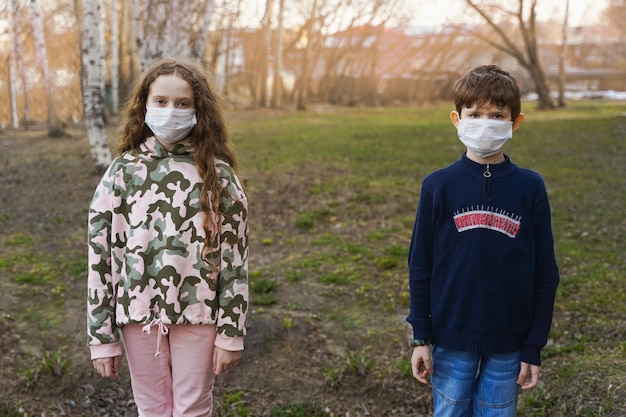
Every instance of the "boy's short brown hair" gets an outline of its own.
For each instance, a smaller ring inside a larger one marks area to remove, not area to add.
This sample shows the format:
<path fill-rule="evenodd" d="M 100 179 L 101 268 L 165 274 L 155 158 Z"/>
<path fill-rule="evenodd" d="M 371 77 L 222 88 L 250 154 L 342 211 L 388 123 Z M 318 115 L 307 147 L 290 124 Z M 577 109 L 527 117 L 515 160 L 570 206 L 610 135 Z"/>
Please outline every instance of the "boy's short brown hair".
<path fill-rule="evenodd" d="M 521 91 L 514 77 L 509 73 L 503 70 L 498 65 L 483 65 L 473 69 L 455 83 L 454 90 L 455 103 L 456 111 L 460 114 L 464 107 L 471 107 L 475 105 L 478 107 L 485 105 L 493 104 L 500 108 L 509 107 L 513 122 L 521 112 Z"/>

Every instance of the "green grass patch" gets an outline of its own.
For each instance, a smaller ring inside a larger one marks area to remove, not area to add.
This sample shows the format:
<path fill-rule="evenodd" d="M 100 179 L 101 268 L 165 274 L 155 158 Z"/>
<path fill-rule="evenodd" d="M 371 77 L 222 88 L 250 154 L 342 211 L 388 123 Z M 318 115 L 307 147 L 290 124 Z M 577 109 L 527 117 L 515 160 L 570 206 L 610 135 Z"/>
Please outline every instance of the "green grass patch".
<path fill-rule="evenodd" d="M 353 352 L 348 355 L 348 359 L 349 369 L 353 372 L 359 375 L 364 376 L 370 371 L 372 364 L 372 359 L 367 356 L 362 350 L 358 352 Z"/>
<path fill-rule="evenodd" d="M 404 320 L 408 307 L 406 259 L 422 180 L 428 174 L 457 160 L 464 150 L 448 118 L 451 103 L 431 107 L 371 109 L 334 109 L 329 113 L 249 112 L 235 117 L 229 125 L 251 202 L 251 253 L 257 258 L 274 250 L 272 262 L 254 264 L 251 256 L 250 286 L 252 305 L 263 306 L 256 314 L 269 314 L 283 334 L 298 336 L 302 330 L 316 342 L 323 356 L 329 340 L 342 356 L 332 355 L 314 371 L 342 396 L 354 393 L 345 381 L 366 380 L 371 390 L 379 376 L 388 377 L 380 384 L 415 384 L 410 374 L 408 326 Z M 626 123 L 624 103 L 570 103 L 566 109 L 542 112 L 524 104 L 525 122 L 504 148 L 516 164 L 538 171 L 545 179 L 551 203 L 556 249 L 561 274 L 549 347 L 544 350 L 541 387 L 521 394 L 519 416 L 626 416 L 625 368 L 626 342 L 626 280 L 624 191 L 626 187 Z M 0 231 L 0 278 L 11 291 L 11 326 L 33 332 L 53 346 L 64 343 L 57 334 L 67 310 L 66 301 L 82 297 L 87 268 L 84 250 L 77 250 L 72 233 L 60 237 L 52 250 L 37 236 L 25 232 L 2 235 Z M 301 402 L 278 404 L 259 413 L 245 391 L 237 390 L 216 397 L 215 415 L 221 417 L 321 415 L 321 406 Z M 67 357 L 45 346 L 31 364 L 15 370 L 23 383 L 34 386 L 41 376 L 66 374 Z M 289 337 L 267 337 L 267 342 L 281 360 L 288 360 Z M 0 404 L 0 417 L 14 415 L 13 404 Z M 283 367 L 268 356 L 268 369 L 275 373 Z M 0 226 L 16 220 L 10 215 L 0 215 Z M 52 216 L 51 223 L 62 222 L 62 217 Z M 279 206 L 264 208 L 275 200 Z"/>
<path fill-rule="evenodd" d="M 19 409 L 9 404 L 1 403 L 0 404 L 0 417 L 23 417 L 23 413 L 19 411 Z"/>
<path fill-rule="evenodd" d="M 254 417 L 255 415 L 254 411 L 250 408 L 245 400 L 245 395 L 243 391 L 237 391 L 224 394 L 222 397 L 215 402 L 215 414 L 220 417 Z"/>
<path fill-rule="evenodd" d="M 232 135 L 253 190 L 258 193 L 281 192 L 270 183 L 255 183 L 256 172 L 277 179 L 276 183 L 303 189 L 290 209 L 299 235 L 283 235 L 283 241 L 290 244 L 289 256 L 274 267 L 268 267 L 263 273 L 307 291 L 316 291 L 334 302 L 314 306 L 314 314 L 324 318 L 325 330 L 340 340 L 355 344 L 387 340 L 391 335 L 404 337 L 407 328 L 400 318 L 408 312 L 406 259 L 422 178 L 456 160 L 464 150 L 448 118 L 451 104 L 423 108 L 351 109 L 318 114 L 298 113 L 255 118 L 233 126 Z M 539 111 L 525 103 L 523 109 L 527 119 L 504 149 L 514 163 L 537 171 L 544 177 L 550 198 L 557 255 L 561 274 L 550 345 L 545 349 L 543 387 L 523 395 L 519 416 L 556 415 L 616 415 L 624 411 L 624 386 L 617 381 L 626 379 L 626 370 L 613 364 L 616 352 L 624 353 L 626 305 L 626 260 L 624 256 L 626 222 L 623 193 L 626 188 L 626 121 L 623 103 L 570 103 L 566 109 Z M 410 363 L 392 357 L 369 365 L 410 377 Z M 323 372 L 332 387 L 341 379 L 347 368 L 331 366 Z M 388 344 L 382 343 L 367 354 L 377 358 L 390 355 Z M 612 387 L 601 384 L 601 375 L 611 375 Z M 580 381 L 591 381 L 587 389 Z M 378 323 L 374 328 L 363 323 Z"/>
<path fill-rule="evenodd" d="M 270 417 L 327 417 L 328 414 L 322 407 L 315 404 L 307 403 L 288 403 L 282 405 L 273 407 L 270 413 Z"/>
<path fill-rule="evenodd" d="M 257 276 L 249 280 L 249 287 L 253 294 L 252 300 L 255 305 L 264 306 L 275 304 L 277 302 L 278 298 L 275 292 L 277 288 L 277 283 L 275 280 L 264 278 L 260 278 Z"/>
<path fill-rule="evenodd" d="M 409 359 L 402 357 L 394 361 L 394 365 L 399 375 L 403 378 L 409 379 L 413 378 L 412 369 L 412 365 Z"/>
<path fill-rule="evenodd" d="M 338 273 L 334 273 L 322 274 L 321 279 L 322 283 L 327 284 L 347 284 L 349 283 L 353 280 L 350 276 L 343 273 L 340 273 L 336 272 Z"/>
<path fill-rule="evenodd" d="M 253 292 L 262 294 L 266 293 L 270 293 L 274 291 L 277 287 L 276 281 L 270 279 L 262 278 L 259 278 L 250 280 L 249 285 L 250 288 Z"/>
<path fill-rule="evenodd" d="M 16 233 L 16 234 L 8 236 L 5 242 L 5 246 L 17 246 L 32 247 L 35 241 L 33 237 L 28 235 L 24 233 Z"/>

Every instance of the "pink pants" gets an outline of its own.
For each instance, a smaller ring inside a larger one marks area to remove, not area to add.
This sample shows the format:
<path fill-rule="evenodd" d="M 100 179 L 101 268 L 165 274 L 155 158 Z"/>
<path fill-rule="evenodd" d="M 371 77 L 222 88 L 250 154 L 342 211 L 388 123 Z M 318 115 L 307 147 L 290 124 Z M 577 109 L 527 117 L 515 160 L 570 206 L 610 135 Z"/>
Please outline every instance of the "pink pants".
<path fill-rule="evenodd" d="M 127 325 L 122 328 L 122 333 L 131 379 L 134 398 L 140 417 L 211 417 L 213 404 L 212 390 L 215 376 L 213 372 L 213 356 L 216 327 L 208 325 L 169 325 L 165 327 L 162 323 L 154 322 L 150 326 L 138 325 Z"/>

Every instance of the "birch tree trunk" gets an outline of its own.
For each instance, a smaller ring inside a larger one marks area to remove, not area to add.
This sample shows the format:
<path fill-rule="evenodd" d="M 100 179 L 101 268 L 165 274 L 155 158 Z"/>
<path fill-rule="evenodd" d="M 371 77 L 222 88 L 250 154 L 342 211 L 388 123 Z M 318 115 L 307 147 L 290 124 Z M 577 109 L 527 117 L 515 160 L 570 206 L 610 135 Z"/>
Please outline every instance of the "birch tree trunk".
<path fill-rule="evenodd" d="M 313 37 L 313 29 L 317 11 L 317 0 L 313 0 L 313 3 L 310 17 L 307 21 L 305 28 L 306 43 L 303 52 L 303 56 L 301 64 L 301 71 L 300 80 L 298 83 L 298 87 L 297 102 L 296 106 L 298 110 L 306 110 L 307 93 L 309 85 L 309 59 Z"/>
<path fill-rule="evenodd" d="M 202 22 L 195 11 L 199 3 L 188 0 L 133 0 L 133 15 L 135 38 L 138 54 L 140 72 L 142 73 L 156 60 L 164 57 L 179 58 L 199 57 L 203 54 L 211 16 L 214 9 L 214 0 L 207 0 Z M 193 28 L 200 24 L 203 26 L 199 29 L 200 36 L 192 41 Z"/>
<path fill-rule="evenodd" d="M 227 26 L 224 30 L 225 32 L 225 39 L 220 43 L 224 43 L 223 75 L 224 73 L 223 95 L 228 98 L 229 93 L 230 75 L 231 46 L 232 35 L 233 27 L 233 23 L 234 19 L 233 14 L 229 14 Z M 213 60 L 217 62 L 217 59 Z"/>
<path fill-rule="evenodd" d="M 166 36 L 166 30 L 169 26 L 166 22 L 171 5 L 169 0 L 148 0 L 146 6 L 146 19 L 144 23 L 145 30 L 144 35 L 144 55 L 140 62 L 141 73 L 143 73 L 154 61 L 163 57 L 163 50 L 162 46 Z"/>
<path fill-rule="evenodd" d="M 120 58 L 119 85 L 120 93 L 119 97 L 121 101 L 125 100 L 128 92 L 132 83 L 136 78 L 138 66 L 137 46 L 135 41 L 134 32 L 134 25 L 132 9 L 132 2 L 128 1 L 121 2 L 122 9 L 121 14 Z"/>
<path fill-rule="evenodd" d="M 565 0 L 565 7 L 564 18 L 562 26 L 562 34 L 561 43 L 559 51 L 559 68 L 558 91 L 558 107 L 562 108 L 566 107 L 565 93 L 566 75 L 566 66 L 567 44 L 568 40 L 567 36 L 568 32 L 569 8 L 569 0 Z"/>
<path fill-rule="evenodd" d="M 166 56 L 174 58 L 185 58 L 191 56 L 190 42 L 191 34 L 190 26 L 192 13 L 192 9 L 195 3 L 187 0 L 171 0 L 168 5 L 169 11 L 165 20 L 167 31 L 159 34 L 162 38 L 160 45 L 160 52 L 162 56 Z"/>
<path fill-rule="evenodd" d="M 136 44 L 139 74 L 143 73 L 147 67 L 145 59 L 146 55 L 145 49 L 146 49 L 144 37 L 145 30 L 144 29 L 144 20 L 143 9 L 141 0 L 132 0 L 132 15 L 134 34 L 135 35 L 134 44 Z"/>
<path fill-rule="evenodd" d="M 119 26 L 119 0 L 111 0 L 111 47 L 110 68 L 111 90 L 111 96 L 112 112 L 116 115 L 119 111 L 119 71 L 120 67 L 119 56 L 120 45 Z"/>
<path fill-rule="evenodd" d="M 18 67 L 18 73 L 22 75 L 22 90 L 24 107 L 23 114 L 24 128 L 28 130 L 28 124 L 31 120 L 30 113 L 30 103 L 28 93 L 31 89 L 30 77 L 24 64 L 23 57 L 25 57 L 23 39 L 20 33 L 16 35 L 16 56 L 20 58 L 17 63 Z M 21 28 L 21 15 L 17 7 L 13 7 L 13 12 L 14 28 Z M 17 6 L 17 0 L 11 0 L 14 6 Z"/>
<path fill-rule="evenodd" d="M 276 39 L 276 54 L 274 62 L 273 90 L 271 104 L 272 108 L 277 108 L 281 106 L 282 90 L 282 79 L 281 75 L 282 69 L 283 39 L 283 27 L 284 5 L 284 0 L 279 0 L 278 25 Z"/>
<path fill-rule="evenodd" d="M 271 26 L 274 0 L 266 0 L 266 7 L 263 19 L 263 38 L 262 47 L 260 53 L 260 74 L 261 78 L 260 87 L 260 96 L 259 103 L 261 107 L 267 107 L 267 99 L 268 93 L 267 89 L 268 67 L 268 60 L 270 51 L 271 35 Z"/>
<path fill-rule="evenodd" d="M 46 99 L 49 131 L 48 134 L 51 137 L 58 137 L 63 136 L 64 132 L 62 125 L 59 120 L 56 111 L 53 100 L 54 89 L 52 83 L 48 63 L 44 29 L 40 8 L 36 0 L 30 0 L 30 7 L 37 60 L 42 70 L 46 92 Z"/>
<path fill-rule="evenodd" d="M 17 29 L 14 24 L 13 12 L 15 4 L 15 0 L 9 0 L 7 3 L 7 9 L 9 28 L 10 50 L 9 64 L 10 92 L 10 98 L 11 118 L 13 129 L 19 129 L 19 120 L 17 106 L 17 59 L 16 60 L 17 44 L 16 37 Z"/>
<path fill-rule="evenodd" d="M 195 58 L 202 59 L 204 56 L 205 47 L 210 25 L 215 8 L 215 0 L 207 0 L 204 13 L 202 20 L 200 24 L 200 31 L 197 38 L 192 50 L 192 56 Z"/>
<path fill-rule="evenodd" d="M 108 147 L 105 127 L 104 108 L 104 92 L 102 88 L 104 76 L 104 45 L 100 34 L 103 23 L 102 18 L 102 5 L 101 0 L 84 0 L 84 23 L 82 36 L 83 88 L 83 100 L 85 123 L 92 156 L 99 168 L 104 169 L 111 163 L 111 155 Z"/>

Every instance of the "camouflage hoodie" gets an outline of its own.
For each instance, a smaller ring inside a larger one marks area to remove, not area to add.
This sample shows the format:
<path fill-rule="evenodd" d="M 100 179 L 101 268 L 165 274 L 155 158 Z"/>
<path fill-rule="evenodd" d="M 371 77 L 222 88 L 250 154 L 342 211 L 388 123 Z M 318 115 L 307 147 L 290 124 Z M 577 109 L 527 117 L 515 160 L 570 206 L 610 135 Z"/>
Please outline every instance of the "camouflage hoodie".
<path fill-rule="evenodd" d="M 202 181 L 193 162 L 192 150 L 189 145 L 177 144 L 168 150 L 152 137 L 141 144 L 137 155 L 130 151 L 115 159 L 97 186 L 89 211 L 88 234 L 89 261 L 88 284 L 88 335 L 92 359 L 121 355 L 118 328 L 126 323 L 149 324 L 154 320 L 167 324 L 216 324 L 218 334 L 215 345 L 228 350 L 242 350 L 248 301 L 247 270 L 248 242 L 247 215 L 247 200 L 240 182 L 233 170 L 226 162 L 215 159 L 215 169 L 224 190 L 220 203 L 221 234 L 219 238 L 219 249 L 202 257 L 205 236 L 200 198 Z"/>

